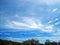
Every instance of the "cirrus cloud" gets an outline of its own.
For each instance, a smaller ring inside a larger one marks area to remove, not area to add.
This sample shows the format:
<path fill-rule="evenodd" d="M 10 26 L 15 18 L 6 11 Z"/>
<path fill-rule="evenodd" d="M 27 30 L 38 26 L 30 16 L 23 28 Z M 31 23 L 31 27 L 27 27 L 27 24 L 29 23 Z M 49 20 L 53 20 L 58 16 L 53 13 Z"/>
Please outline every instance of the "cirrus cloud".
<path fill-rule="evenodd" d="M 23 22 L 13 21 L 14 20 L 10 21 L 9 21 L 4 25 L 7 29 L 8 26 L 8 28 L 17 29 L 36 29 L 40 30 L 44 32 L 53 32 L 53 25 L 47 24 L 42 24 L 41 20 L 34 18 L 24 17 L 23 20 Z"/>

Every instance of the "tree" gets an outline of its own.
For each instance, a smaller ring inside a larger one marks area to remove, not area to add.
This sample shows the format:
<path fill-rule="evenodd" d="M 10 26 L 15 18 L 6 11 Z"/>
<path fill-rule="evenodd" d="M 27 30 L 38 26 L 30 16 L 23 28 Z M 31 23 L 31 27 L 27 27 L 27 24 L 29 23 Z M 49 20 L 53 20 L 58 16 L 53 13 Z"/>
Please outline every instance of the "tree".
<path fill-rule="evenodd" d="M 45 45 L 51 45 L 51 42 L 48 40 L 46 40 Z"/>
<path fill-rule="evenodd" d="M 57 45 L 57 43 L 55 41 L 50 44 L 52 45 Z"/>
<path fill-rule="evenodd" d="M 57 45 L 60 45 L 60 42 L 58 42 Z"/>

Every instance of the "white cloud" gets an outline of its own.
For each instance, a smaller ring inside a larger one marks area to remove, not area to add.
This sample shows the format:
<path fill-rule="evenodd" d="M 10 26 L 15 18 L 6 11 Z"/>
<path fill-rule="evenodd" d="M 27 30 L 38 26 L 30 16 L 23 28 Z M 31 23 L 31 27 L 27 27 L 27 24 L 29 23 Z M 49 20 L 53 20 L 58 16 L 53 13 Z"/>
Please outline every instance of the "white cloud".
<path fill-rule="evenodd" d="M 32 39 L 32 37 L 30 38 L 22 38 L 10 37 L 4 37 L 6 38 L 0 37 L 6 40 L 9 40 L 19 42 L 25 41 L 29 39 Z"/>
<path fill-rule="evenodd" d="M 60 2 L 60 0 L 24 0 L 35 4 L 42 4 L 53 5 Z"/>
<path fill-rule="evenodd" d="M 60 22 L 57 22 L 53 25 L 59 25 L 60 23 Z"/>
<path fill-rule="evenodd" d="M 46 24 L 42 24 L 41 21 L 41 20 L 34 18 L 25 17 L 23 20 L 23 22 L 12 21 L 8 21 L 5 25 L 5 27 L 9 28 L 18 29 L 38 29 L 44 32 L 52 32 L 53 30 L 53 25 Z"/>
<path fill-rule="evenodd" d="M 9 40 L 16 41 L 23 41 L 28 39 L 26 38 L 27 39 L 22 38 L 18 38 L 10 37 L 5 37 Z"/>
<path fill-rule="evenodd" d="M 59 18 L 54 19 L 57 21 L 58 19 Z"/>
<path fill-rule="evenodd" d="M 55 19 L 54 21 L 58 21 L 60 19 L 56 18 Z"/>
<path fill-rule="evenodd" d="M 27 24 L 20 22 L 12 21 L 13 24 L 17 26 L 29 26 Z"/>
<path fill-rule="evenodd" d="M 3 39 L 11 40 L 12 41 L 21 40 L 21 38 L 16 38 L 10 37 L 6 37 Z"/>
<path fill-rule="evenodd" d="M 51 19 L 48 23 L 48 24 L 52 23 L 52 21 Z"/>
<path fill-rule="evenodd" d="M 54 32 L 53 29 L 53 25 L 45 25 L 44 27 L 43 25 L 42 31 L 49 32 Z"/>
<path fill-rule="evenodd" d="M 54 36 L 60 36 L 60 29 L 55 29 L 57 30 L 53 33 L 51 34 Z"/>
<path fill-rule="evenodd" d="M 60 0 L 45 0 L 48 5 L 53 5 L 60 2 Z"/>
<path fill-rule="evenodd" d="M 58 9 L 56 8 L 52 10 L 52 13 L 56 12 Z"/>

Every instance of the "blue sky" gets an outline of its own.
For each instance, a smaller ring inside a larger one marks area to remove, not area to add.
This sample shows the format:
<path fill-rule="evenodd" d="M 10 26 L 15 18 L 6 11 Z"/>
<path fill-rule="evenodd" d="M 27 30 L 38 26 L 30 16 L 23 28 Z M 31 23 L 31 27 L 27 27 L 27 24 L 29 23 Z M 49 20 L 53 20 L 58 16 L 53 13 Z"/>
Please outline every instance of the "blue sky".
<path fill-rule="evenodd" d="M 47 39 L 49 39 L 51 41 L 58 41 L 56 42 L 60 41 L 60 0 L 0 0 L 0 39 L 4 39 L 9 40 L 21 42 L 22 41 L 34 38 L 35 39 L 40 40 L 38 41 L 43 42 Z"/>

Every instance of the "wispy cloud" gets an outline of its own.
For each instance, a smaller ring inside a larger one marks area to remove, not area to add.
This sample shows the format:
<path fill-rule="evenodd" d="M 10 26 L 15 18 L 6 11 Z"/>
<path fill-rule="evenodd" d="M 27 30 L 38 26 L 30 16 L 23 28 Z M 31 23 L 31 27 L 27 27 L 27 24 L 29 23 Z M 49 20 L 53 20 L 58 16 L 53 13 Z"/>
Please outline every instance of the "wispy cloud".
<path fill-rule="evenodd" d="M 53 30 L 53 25 L 46 24 L 42 24 L 41 20 L 34 18 L 24 17 L 23 20 L 23 22 L 12 21 L 8 21 L 5 25 L 5 27 L 9 28 L 18 29 L 36 29 L 40 30 L 44 32 L 52 32 Z"/>
<path fill-rule="evenodd" d="M 60 0 L 24 0 L 27 1 L 37 4 L 43 4 L 52 5 L 60 2 Z"/>
<path fill-rule="evenodd" d="M 57 30 L 53 33 L 51 34 L 54 36 L 60 36 L 60 29 L 55 29 Z"/>
<path fill-rule="evenodd" d="M 58 9 L 56 8 L 52 10 L 52 13 L 56 12 Z"/>

